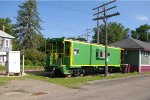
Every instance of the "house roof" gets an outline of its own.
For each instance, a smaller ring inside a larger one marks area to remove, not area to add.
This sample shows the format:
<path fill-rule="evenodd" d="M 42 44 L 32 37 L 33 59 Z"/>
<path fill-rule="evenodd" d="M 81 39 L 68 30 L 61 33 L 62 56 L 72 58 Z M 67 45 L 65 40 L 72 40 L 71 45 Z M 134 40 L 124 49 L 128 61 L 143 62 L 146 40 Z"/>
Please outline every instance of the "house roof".
<path fill-rule="evenodd" d="M 5 32 L 4 32 L 0 30 L 0 37 L 8 38 L 13 39 L 14 37 Z"/>
<path fill-rule="evenodd" d="M 120 47 L 126 49 L 146 49 L 150 50 L 150 43 L 148 43 L 138 40 L 131 38 L 127 38 L 125 39 L 120 41 L 110 44 L 111 46 Z"/>

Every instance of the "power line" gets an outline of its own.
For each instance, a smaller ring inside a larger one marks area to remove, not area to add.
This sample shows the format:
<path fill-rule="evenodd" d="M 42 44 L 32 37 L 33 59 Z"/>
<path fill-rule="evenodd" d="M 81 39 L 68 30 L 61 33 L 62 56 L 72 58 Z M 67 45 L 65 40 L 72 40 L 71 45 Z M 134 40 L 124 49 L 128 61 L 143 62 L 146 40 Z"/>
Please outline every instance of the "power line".
<path fill-rule="evenodd" d="M 89 40 L 89 36 L 91 35 L 88 35 L 94 31 L 91 29 L 85 29 L 87 30 L 83 30 L 86 31 L 85 36 L 88 43 Z M 91 32 L 91 30 L 92 30 L 92 31 Z"/>
<path fill-rule="evenodd" d="M 98 12 L 100 12 L 100 8 L 99 7 L 92 9 L 95 10 L 97 9 L 97 13 L 93 15 L 97 15 L 97 44 L 99 44 L 99 19 L 98 18 L 100 17 L 100 13 Z"/>
<path fill-rule="evenodd" d="M 71 7 L 67 6 L 58 5 L 52 4 L 50 4 L 51 6 L 62 9 L 69 11 L 73 12 L 71 11 L 76 12 L 83 14 L 88 14 L 88 16 L 91 12 L 92 14 L 92 12 L 87 11 L 79 9 L 76 9 L 75 7 L 75 9 Z M 87 13 L 89 12 L 89 14 Z M 79 5 L 78 4 L 78 6 L 79 6 Z M 80 4 L 80 6 L 81 6 L 81 5 Z M 82 6 L 83 8 L 83 5 Z"/>
<path fill-rule="evenodd" d="M 76 37 L 81 38 L 82 38 L 82 37 L 86 39 L 88 43 L 89 39 L 90 35 L 91 37 L 90 33 L 94 32 L 93 31 L 92 29 L 86 29 L 82 31 L 87 31 L 83 34 Z"/>

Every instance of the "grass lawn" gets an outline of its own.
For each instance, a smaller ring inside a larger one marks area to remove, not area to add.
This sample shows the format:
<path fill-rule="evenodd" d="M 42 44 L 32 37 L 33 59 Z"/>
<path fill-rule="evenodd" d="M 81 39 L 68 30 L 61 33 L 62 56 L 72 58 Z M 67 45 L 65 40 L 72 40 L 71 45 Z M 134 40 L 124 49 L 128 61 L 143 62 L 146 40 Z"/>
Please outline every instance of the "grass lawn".
<path fill-rule="evenodd" d="M 9 81 L 14 80 L 23 79 L 27 78 L 32 79 L 44 81 L 57 84 L 60 85 L 71 88 L 78 88 L 80 85 L 85 83 L 89 81 L 99 80 L 103 80 L 112 79 L 125 77 L 132 76 L 142 75 L 146 74 L 150 74 L 150 73 L 147 73 L 139 74 L 136 72 L 134 73 L 123 74 L 121 73 L 111 74 L 107 77 L 105 77 L 102 75 L 88 76 L 82 77 L 78 77 L 62 78 L 51 78 L 43 76 L 38 76 L 34 74 L 30 74 L 26 76 L 20 77 L 12 77 L 14 76 L 8 77 L 0 77 L 0 85 L 2 85 Z"/>
<path fill-rule="evenodd" d="M 44 66 L 35 66 L 29 65 L 25 65 L 24 68 L 27 69 L 44 69 Z M 22 69 L 22 65 L 20 65 L 21 70 Z"/>
<path fill-rule="evenodd" d="M 5 66 L 0 65 L 0 71 L 3 70 L 5 70 Z"/>
<path fill-rule="evenodd" d="M 57 84 L 71 88 L 78 88 L 80 85 L 89 81 L 99 80 L 110 79 L 125 77 L 130 76 L 141 75 L 136 72 L 135 73 L 121 74 L 122 73 L 113 74 L 109 75 L 111 76 L 105 77 L 102 75 L 89 76 L 81 77 L 77 77 L 63 78 L 52 78 L 41 76 L 37 76 L 33 74 L 28 74 L 30 75 L 24 76 L 27 78 L 39 80 L 48 82 Z"/>
<path fill-rule="evenodd" d="M 10 76 L 12 77 L 0 77 L 0 86 L 3 85 L 12 80 L 23 79 L 23 77 L 16 77 Z"/>

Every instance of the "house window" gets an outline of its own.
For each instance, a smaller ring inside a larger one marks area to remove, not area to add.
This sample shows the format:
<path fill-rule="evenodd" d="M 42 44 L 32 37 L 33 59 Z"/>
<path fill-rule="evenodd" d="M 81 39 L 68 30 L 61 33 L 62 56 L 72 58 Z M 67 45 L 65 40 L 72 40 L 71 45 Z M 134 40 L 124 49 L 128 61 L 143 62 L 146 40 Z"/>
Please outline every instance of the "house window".
<path fill-rule="evenodd" d="M 79 54 L 79 49 L 77 48 L 74 49 L 74 53 L 75 55 Z"/>
<path fill-rule="evenodd" d="M 9 40 L 6 39 L 5 47 L 9 47 Z"/>
<path fill-rule="evenodd" d="M 149 52 L 148 51 L 144 51 L 144 56 L 149 56 Z"/>

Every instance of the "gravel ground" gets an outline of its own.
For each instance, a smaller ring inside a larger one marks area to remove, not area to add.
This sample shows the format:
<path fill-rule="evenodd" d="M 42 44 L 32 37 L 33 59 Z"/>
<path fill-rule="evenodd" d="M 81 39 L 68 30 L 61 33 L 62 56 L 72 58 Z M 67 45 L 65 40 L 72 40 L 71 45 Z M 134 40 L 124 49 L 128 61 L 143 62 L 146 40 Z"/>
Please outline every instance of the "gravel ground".
<path fill-rule="evenodd" d="M 150 75 L 146 75 L 142 76 L 138 76 L 127 78 L 120 79 L 106 80 L 97 81 L 89 82 L 83 85 L 78 89 L 72 89 L 60 86 L 55 84 L 37 80 L 30 79 L 18 80 L 12 81 L 7 84 L 3 86 L 0 86 L 0 100 L 150 100 Z"/>

